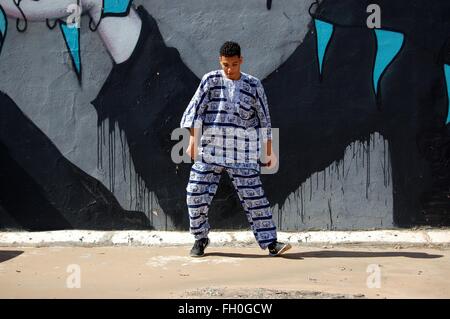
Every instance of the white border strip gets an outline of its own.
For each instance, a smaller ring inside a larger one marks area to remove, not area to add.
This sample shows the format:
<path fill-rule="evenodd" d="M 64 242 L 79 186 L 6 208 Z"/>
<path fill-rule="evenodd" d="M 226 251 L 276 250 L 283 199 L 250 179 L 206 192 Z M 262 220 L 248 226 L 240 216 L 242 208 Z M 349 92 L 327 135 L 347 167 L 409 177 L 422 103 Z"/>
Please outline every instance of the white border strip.
<path fill-rule="evenodd" d="M 117 245 L 150 246 L 191 245 L 195 239 L 189 232 L 171 231 L 101 231 L 79 230 L 64 230 L 62 231 L 34 232 L 0 232 L 0 246 L 53 246 L 57 245 L 72 246 L 112 246 Z M 358 243 L 381 244 L 450 244 L 450 229 L 434 229 L 430 230 L 386 230 L 364 231 L 319 231 L 297 232 L 278 232 L 278 240 L 295 244 L 349 244 Z M 229 231 L 216 232 L 212 231 L 209 236 L 213 245 L 257 244 L 253 235 L 250 231 Z"/>

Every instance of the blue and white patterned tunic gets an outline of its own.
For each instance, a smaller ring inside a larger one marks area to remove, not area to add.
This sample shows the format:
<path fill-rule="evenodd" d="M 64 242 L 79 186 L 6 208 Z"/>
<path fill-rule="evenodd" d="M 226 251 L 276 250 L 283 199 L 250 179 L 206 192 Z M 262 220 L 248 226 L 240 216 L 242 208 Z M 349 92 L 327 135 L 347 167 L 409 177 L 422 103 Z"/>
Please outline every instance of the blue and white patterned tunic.
<path fill-rule="evenodd" d="M 261 139 L 265 141 L 272 138 L 270 118 L 266 94 L 260 80 L 242 72 L 239 80 L 231 80 L 227 78 L 222 70 L 215 70 L 204 75 L 198 88 L 186 109 L 181 120 L 180 126 L 184 128 L 202 128 L 202 135 L 199 150 L 199 154 L 202 162 L 228 167 L 252 169 L 259 171 L 259 155 L 261 147 L 260 143 Z"/>

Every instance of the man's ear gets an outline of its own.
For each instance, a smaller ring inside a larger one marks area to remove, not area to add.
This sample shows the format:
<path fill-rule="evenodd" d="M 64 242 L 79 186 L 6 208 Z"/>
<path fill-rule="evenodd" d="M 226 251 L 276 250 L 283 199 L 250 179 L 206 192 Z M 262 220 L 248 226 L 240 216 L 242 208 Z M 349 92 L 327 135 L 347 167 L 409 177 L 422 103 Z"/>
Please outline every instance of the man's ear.
<path fill-rule="evenodd" d="M 244 63 L 243 62 L 243 56 L 240 56 L 240 64 Z"/>

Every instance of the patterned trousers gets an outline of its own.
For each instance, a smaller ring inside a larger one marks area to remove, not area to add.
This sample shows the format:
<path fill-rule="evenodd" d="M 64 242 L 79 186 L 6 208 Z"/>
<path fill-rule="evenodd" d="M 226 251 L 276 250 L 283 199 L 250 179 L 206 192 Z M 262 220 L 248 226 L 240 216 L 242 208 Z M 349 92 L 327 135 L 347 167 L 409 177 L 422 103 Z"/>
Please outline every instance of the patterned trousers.
<path fill-rule="evenodd" d="M 269 203 L 265 196 L 259 174 L 255 170 L 228 168 L 217 165 L 195 162 L 191 169 L 189 182 L 187 186 L 187 203 L 190 221 L 190 232 L 194 235 L 196 239 L 206 238 L 209 232 L 210 226 L 208 222 L 208 211 L 212 200 L 217 190 L 222 171 L 226 170 L 238 194 L 239 198 L 256 239 L 261 248 L 264 249 L 272 242 L 277 239 L 277 234 L 276 227 L 272 219 L 272 215 Z"/>

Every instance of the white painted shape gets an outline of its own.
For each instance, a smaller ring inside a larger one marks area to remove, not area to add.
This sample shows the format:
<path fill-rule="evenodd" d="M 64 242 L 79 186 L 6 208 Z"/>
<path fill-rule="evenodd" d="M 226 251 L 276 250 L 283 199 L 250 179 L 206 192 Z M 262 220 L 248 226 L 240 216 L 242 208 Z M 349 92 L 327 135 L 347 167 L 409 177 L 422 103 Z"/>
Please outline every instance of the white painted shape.
<path fill-rule="evenodd" d="M 0 246 L 24 247 L 45 245 L 54 246 L 112 246 L 116 245 L 127 246 L 149 246 L 192 245 L 194 240 L 189 232 L 171 231 L 89 231 L 72 230 L 68 231 L 30 232 L 0 232 Z M 450 229 L 442 230 L 386 230 L 364 231 L 335 231 L 291 232 L 278 232 L 278 240 L 298 244 L 305 244 L 326 243 L 333 244 L 356 243 L 372 243 L 377 244 L 386 243 L 390 244 L 399 243 L 422 244 L 450 244 Z M 211 245 L 216 246 L 234 244 L 245 244 L 252 243 L 257 245 L 253 235 L 250 231 L 239 231 L 235 232 L 210 232 Z"/>

